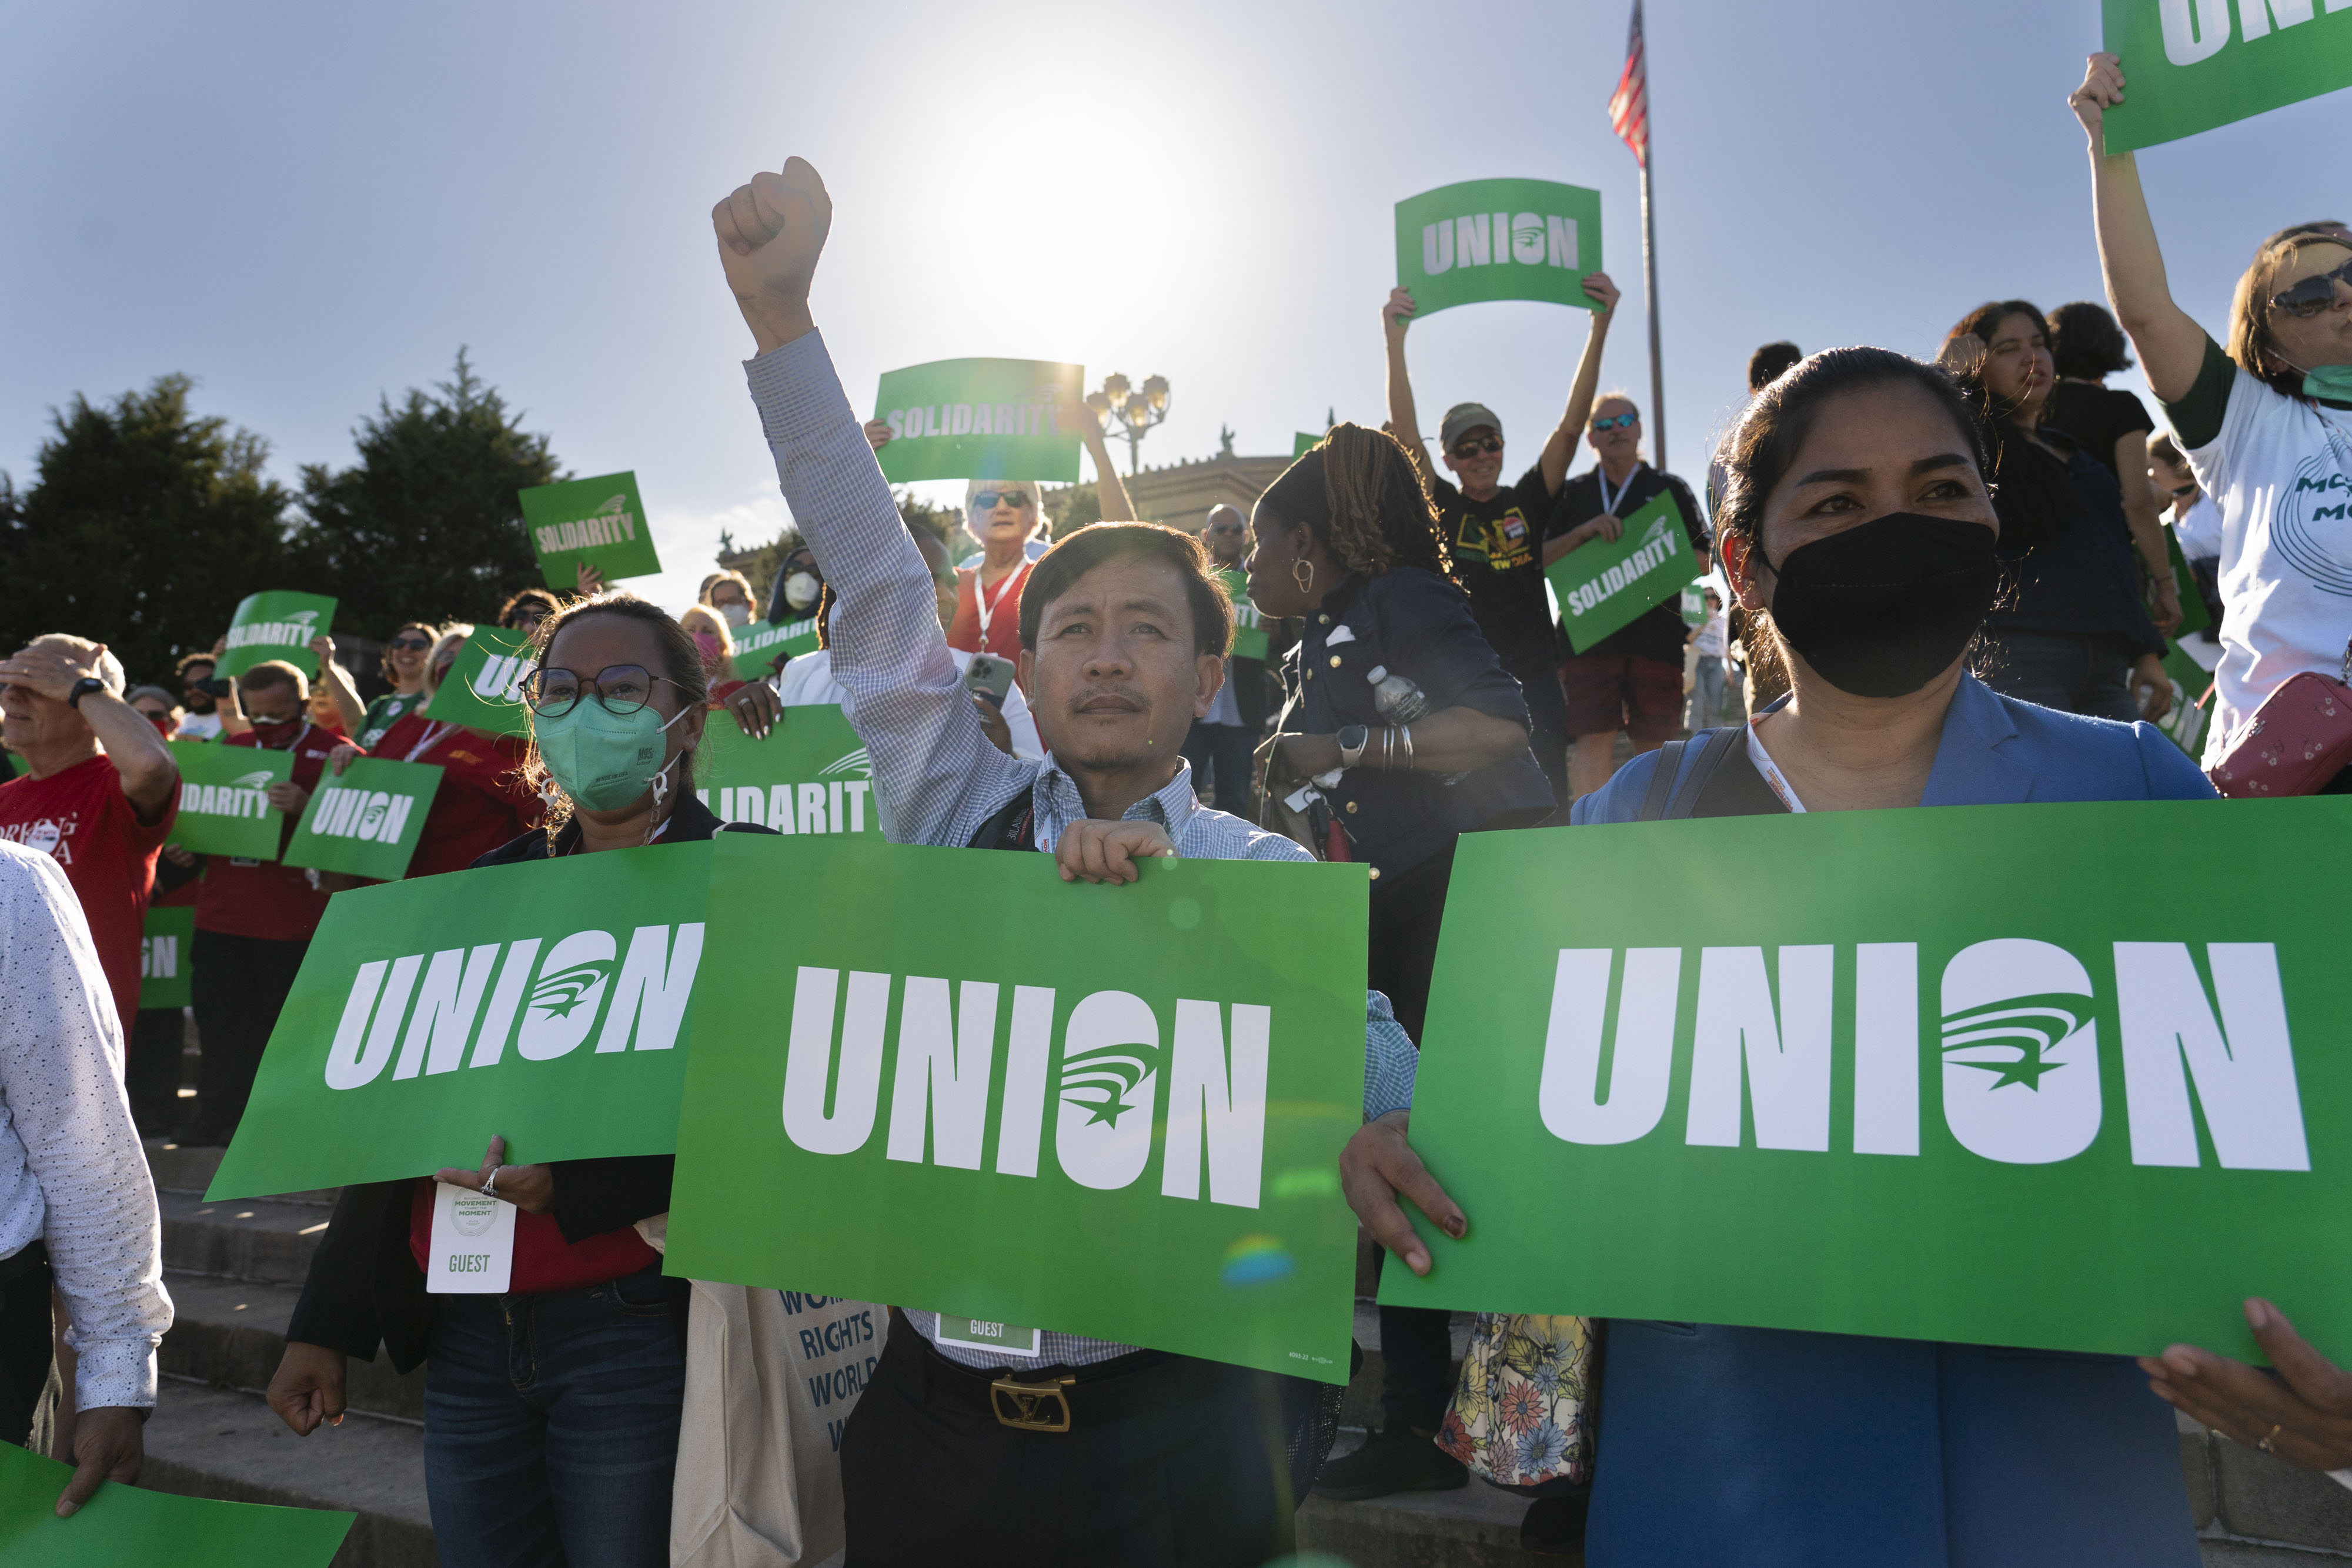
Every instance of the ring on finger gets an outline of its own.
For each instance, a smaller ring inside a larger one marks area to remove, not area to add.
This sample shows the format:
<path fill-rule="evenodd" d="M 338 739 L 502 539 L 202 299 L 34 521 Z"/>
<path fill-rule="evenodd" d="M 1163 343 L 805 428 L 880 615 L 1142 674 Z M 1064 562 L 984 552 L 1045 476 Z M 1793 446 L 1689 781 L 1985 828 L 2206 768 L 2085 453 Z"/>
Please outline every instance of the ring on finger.
<path fill-rule="evenodd" d="M 2258 1449 L 2267 1454 L 2275 1454 L 2275 1439 L 2283 1429 L 2283 1423 L 2275 1424 L 2268 1434 L 2257 1442 L 2255 1446 Z"/>
<path fill-rule="evenodd" d="M 495 1197 L 495 1183 L 499 1173 L 505 1167 L 499 1166 L 493 1167 L 489 1174 L 485 1179 L 480 1190 L 483 1196 Z"/>

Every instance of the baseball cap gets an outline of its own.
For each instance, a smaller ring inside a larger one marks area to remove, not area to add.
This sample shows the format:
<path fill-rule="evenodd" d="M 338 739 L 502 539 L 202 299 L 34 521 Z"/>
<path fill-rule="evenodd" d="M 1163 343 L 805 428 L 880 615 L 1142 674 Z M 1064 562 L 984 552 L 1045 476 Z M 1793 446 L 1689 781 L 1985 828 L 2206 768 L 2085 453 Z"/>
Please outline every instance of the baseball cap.
<path fill-rule="evenodd" d="M 1440 435 L 1441 446 L 1450 450 L 1463 434 L 1482 426 L 1492 427 L 1499 439 L 1502 434 L 1502 427 L 1498 417 L 1484 405 L 1476 402 L 1462 402 L 1454 405 L 1446 412 L 1442 422 Z"/>

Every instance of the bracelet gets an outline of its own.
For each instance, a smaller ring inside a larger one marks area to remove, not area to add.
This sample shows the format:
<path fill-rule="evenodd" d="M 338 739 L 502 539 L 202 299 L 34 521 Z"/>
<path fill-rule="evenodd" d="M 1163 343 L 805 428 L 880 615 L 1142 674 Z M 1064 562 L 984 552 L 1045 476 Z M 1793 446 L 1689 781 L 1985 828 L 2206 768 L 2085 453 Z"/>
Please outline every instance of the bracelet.
<path fill-rule="evenodd" d="M 1415 767 L 1413 748 L 1409 725 L 1402 727 L 1402 734 L 1407 755 L 1406 768 L 1409 771 Z"/>
<path fill-rule="evenodd" d="M 1393 729 L 1384 727 L 1382 732 L 1383 749 L 1381 766 L 1382 770 L 1393 769 L 1394 762 L 1395 737 Z"/>

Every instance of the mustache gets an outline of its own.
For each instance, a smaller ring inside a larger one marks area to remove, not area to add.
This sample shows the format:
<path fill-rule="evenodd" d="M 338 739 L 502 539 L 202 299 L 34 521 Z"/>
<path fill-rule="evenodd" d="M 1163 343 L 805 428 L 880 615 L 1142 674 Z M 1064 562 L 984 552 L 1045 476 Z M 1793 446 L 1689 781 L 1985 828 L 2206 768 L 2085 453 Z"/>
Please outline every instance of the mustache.
<path fill-rule="evenodd" d="M 1067 704 L 1067 711 L 1074 713 L 1084 712 L 1090 704 L 1106 697 L 1120 699 L 1129 703 L 1138 711 L 1149 711 L 1151 704 L 1140 687 L 1122 683 L 1091 686 L 1075 695 Z"/>

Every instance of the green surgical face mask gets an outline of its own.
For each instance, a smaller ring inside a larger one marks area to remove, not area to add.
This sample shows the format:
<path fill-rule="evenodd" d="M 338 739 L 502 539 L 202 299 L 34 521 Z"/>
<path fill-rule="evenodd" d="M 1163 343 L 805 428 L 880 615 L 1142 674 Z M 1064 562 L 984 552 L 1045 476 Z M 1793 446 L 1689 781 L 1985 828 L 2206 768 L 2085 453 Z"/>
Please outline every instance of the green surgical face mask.
<path fill-rule="evenodd" d="M 666 723 L 649 704 L 626 716 L 612 714 L 601 702 L 585 696 L 561 716 L 533 716 L 534 737 L 546 768 L 576 805 L 591 810 L 614 810 L 631 804 L 651 786 L 658 804 L 667 792 L 666 730 L 687 716 L 686 709 Z"/>
<path fill-rule="evenodd" d="M 2305 372 L 2303 388 L 2305 395 L 2336 402 L 2352 402 L 2352 364 L 2323 365 Z"/>

